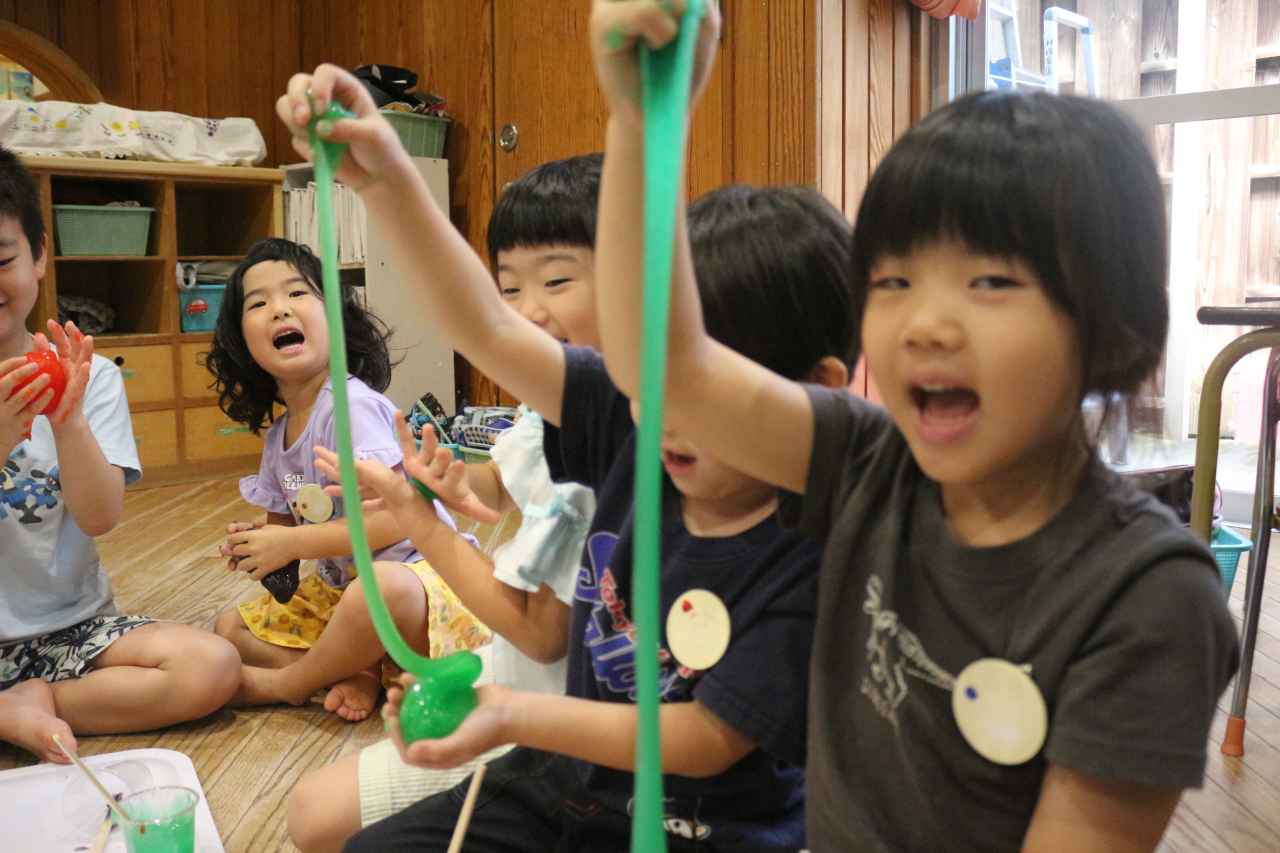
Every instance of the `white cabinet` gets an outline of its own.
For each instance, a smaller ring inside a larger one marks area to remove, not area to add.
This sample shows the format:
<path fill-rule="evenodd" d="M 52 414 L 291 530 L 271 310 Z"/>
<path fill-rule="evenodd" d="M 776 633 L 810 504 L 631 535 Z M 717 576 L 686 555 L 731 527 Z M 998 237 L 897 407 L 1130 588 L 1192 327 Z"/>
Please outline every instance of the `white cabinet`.
<path fill-rule="evenodd" d="M 367 222 L 364 238 L 365 258 L 363 269 L 365 296 L 368 307 L 394 331 L 391 343 L 393 359 L 403 359 L 394 370 L 391 384 L 384 394 L 405 412 L 425 393 L 432 392 L 449 414 L 453 414 L 455 402 L 454 357 L 452 349 L 436 335 L 419 310 L 411 294 L 392 263 L 385 245 L 372 222 Z M 449 210 L 447 160 L 432 158 L 412 158 L 436 202 L 445 212 Z M 313 177 L 309 163 L 286 167 L 285 189 L 304 188 Z"/>

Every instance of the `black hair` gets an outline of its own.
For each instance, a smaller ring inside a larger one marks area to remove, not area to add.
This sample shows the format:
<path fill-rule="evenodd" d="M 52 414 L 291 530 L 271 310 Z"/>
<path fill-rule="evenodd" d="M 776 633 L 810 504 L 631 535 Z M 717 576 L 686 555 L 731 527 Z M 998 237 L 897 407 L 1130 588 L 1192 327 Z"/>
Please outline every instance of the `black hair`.
<path fill-rule="evenodd" d="M 870 181 L 859 210 L 853 244 L 854 330 L 859 333 L 868 292 L 870 271 L 880 257 L 905 255 L 936 240 L 955 239 L 977 253 L 1021 260 L 1035 273 L 1052 303 L 1074 321 L 1080 349 L 1083 394 L 1134 394 L 1159 363 L 1168 329 L 1166 207 L 1156 168 L 1138 127 L 1112 107 L 1098 100 L 1041 93 L 990 92 L 968 96 L 938 110 L 911 128 L 889 152 Z"/>
<path fill-rule="evenodd" d="M 0 147 L 0 216 L 9 216 L 17 220 L 30 246 L 33 260 L 40 260 L 45 229 L 38 187 L 32 174 L 22 163 L 15 153 L 4 147 Z"/>
<path fill-rule="evenodd" d="M 709 192 L 691 204 L 688 215 L 691 250 L 708 335 L 787 379 L 802 380 L 821 359 L 833 355 L 849 365 L 852 352 L 850 258 L 850 225 L 841 212 L 815 190 L 799 186 L 763 187 L 732 185 Z"/>
<path fill-rule="evenodd" d="M 496 275 L 498 253 L 516 248 L 549 245 L 575 246 L 593 249 L 595 243 L 597 210 L 603 154 L 594 153 L 546 163 L 529 170 L 508 186 L 494 207 L 488 225 L 487 242 L 491 268 Z"/>
<path fill-rule="evenodd" d="M 252 358 L 243 334 L 242 319 L 244 295 L 243 280 L 247 271 L 257 264 L 269 261 L 282 261 L 297 271 L 315 294 L 323 300 L 321 263 L 307 246 L 279 238 L 266 238 L 253 245 L 229 278 L 216 322 L 211 351 L 205 354 L 205 366 L 215 378 L 214 386 L 218 392 L 220 408 L 234 421 L 248 425 L 256 436 L 265 425 L 274 421 L 273 405 L 281 402 L 276 380 Z M 349 372 L 377 391 L 384 391 L 390 383 L 392 364 L 387 344 L 392 334 L 382 321 L 365 308 L 363 302 L 349 284 L 342 285 L 343 316 Z"/>

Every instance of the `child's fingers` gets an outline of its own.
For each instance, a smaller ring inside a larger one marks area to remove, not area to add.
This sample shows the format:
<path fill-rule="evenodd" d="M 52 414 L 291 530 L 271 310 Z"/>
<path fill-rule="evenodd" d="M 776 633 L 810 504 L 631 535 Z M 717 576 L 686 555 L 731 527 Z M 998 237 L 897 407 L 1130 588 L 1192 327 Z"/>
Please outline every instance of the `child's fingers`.
<path fill-rule="evenodd" d="M 30 399 L 32 395 L 36 394 L 51 381 L 47 374 L 41 374 L 18 391 L 17 387 L 37 373 L 40 365 L 21 359 L 13 359 L 22 362 L 22 366 L 7 373 L 0 380 L 0 401 L 9 403 L 20 408 Z"/>
<path fill-rule="evenodd" d="M 0 361 L 0 391 L 4 391 L 8 388 L 17 384 L 27 377 L 35 373 L 39 367 L 22 356 Z M 0 395 L 0 399 L 7 397 L 7 393 Z M 4 385 L 7 380 L 10 385 Z"/>
<path fill-rule="evenodd" d="M 20 416 L 33 419 L 41 413 L 49 404 L 52 400 L 55 392 L 52 388 L 46 388 L 43 392 L 26 404 L 19 413 Z"/>
<path fill-rule="evenodd" d="M 305 127 L 311 116 L 311 108 L 307 96 L 309 90 L 313 89 L 312 74 L 299 73 L 293 75 L 288 82 L 285 95 L 277 100 L 277 112 L 284 124 L 292 129 L 300 129 L 305 135 Z M 327 107 L 327 92 L 325 98 L 325 107 Z M 317 99 L 317 108 L 319 108 L 319 99 Z"/>
<path fill-rule="evenodd" d="M 248 568 L 241 565 L 240 567 L 242 571 L 248 571 L 250 579 L 254 581 L 260 581 L 268 575 L 277 570 L 278 567 L 273 567 L 265 566 L 253 568 Z"/>
<path fill-rule="evenodd" d="M 448 462 L 442 480 L 446 487 L 454 491 L 458 491 L 462 486 L 462 480 L 465 475 L 465 465 L 461 460 Z"/>
<path fill-rule="evenodd" d="M 71 352 L 70 342 L 66 333 L 63 328 L 54 319 L 48 319 L 47 324 L 50 340 L 62 359 L 69 359 Z"/>
<path fill-rule="evenodd" d="M 614 52 L 630 50 L 637 39 L 643 39 L 651 48 L 658 49 L 670 42 L 678 32 L 678 18 L 685 13 L 685 0 L 668 0 L 669 10 L 655 0 L 627 0 L 627 2 L 596 3 L 593 25 L 606 48 Z"/>
<path fill-rule="evenodd" d="M 334 64 L 323 64 L 316 69 L 312 81 L 311 94 L 316 106 L 316 114 L 322 114 L 328 110 L 330 102 L 334 100 L 355 113 L 358 119 L 377 115 L 377 107 L 365 86 L 350 72 Z M 333 136 L 329 136 L 336 141 L 342 141 Z M 317 94 L 323 96 L 323 103 Z"/>
<path fill-rule="evenodd" d="M 496 524 L 502 520 L 502 514 L 484 505 L 473 493 L 462 500 L 462 511 L 475 520 L 483 524 Z"/>
<path fill-rule="evenodd" d="M 429 467 L 430 476 L 434 479 L 440 481 L 444 481 L 448 472 L 450 467 L 454 462 L 452 454 L 447 448 L 437 448 L 437 451 L 430 460 Z"/>

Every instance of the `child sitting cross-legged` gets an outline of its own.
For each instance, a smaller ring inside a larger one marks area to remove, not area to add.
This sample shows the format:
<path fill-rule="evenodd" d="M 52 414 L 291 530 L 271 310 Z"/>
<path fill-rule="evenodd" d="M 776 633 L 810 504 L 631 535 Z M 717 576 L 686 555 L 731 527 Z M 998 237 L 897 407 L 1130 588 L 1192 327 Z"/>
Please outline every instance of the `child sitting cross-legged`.
<path fill-rule="evenodd" d="M 0 460 L 4 460 L 0 478 L 0 739 L 22 746 L 44 761 L 70 763 L 52 739 L 58 735 L 68 749 L 76 749 L 76 735 L 132 732 L 157 728 L 207 715 L 225 703 L 239 685 L 239 666 L 233 646 L 215 635 L 187 625 L 119 613 L 92 537 L 108 534 L 120 521 L 127 484 L 141 477 L 121 369 L 93 351 L 93 339 L 79 333 L 73 324 L 47 323 L 57 351 L 42 334 L 30 335 L 24 323 L 35 307 L 49 247 L 35 180 L 13 153 L 0 148 Z M 55 352 L 66 377 L 61 401 L 47 416 L 40 414 L 53 400 L 56 385 L 24 356 L 33 352 Z"/>
<path fill-rule="evenodd" d="M 565 652 L 579 558 L 595 503 L 591 490 L 577 483 L 552 483 L 543 451 L 544 424 L 538 414 L 522 406 L 520 419 L 502 434 L 488 463 L 463 465 L 446 452 L 437 454 L 433 430 L 426 430 L 421 452 L 405 439 L 406 469 L 433 488 L 445 503 L 487 522 L 514 508 L 525 514 L 519 532 L 489 557 L 441 526 L 424 554 L 464 604 L 494 632 L 481 683 L 494 682 L 514 689 L 564 694 L 566 673 Z M 504 191 L 488 221 L 488 254 L 502 300 L 552 338 L 572 345 L 599 348 L 595 318 L 593 248 L 602 156 L 595 153 L 539 165 L 522 176 Z M 337 851 L 353 833 L 469 776 L 475 761 L 448 770 L 419 768 L 402 761 L 392 741 L 385 740 L 304 776 L 290 794 L 288 825 L 291 840 L 305 853 Z M 420 527 L 419 503 L 411 503 L 402 523 Z M 316 466 L 335 482 L 339 479 L 329 454 Z M 494 514 L 476 514 L 475 499 Z M 383 477 L 400 477 L 385 466 L 379 466 Z"/>
<path fill-rule="evenodd" d="M 1081 413 L 1086 394 L 1133 394 L 1161 361 L 1168 321 L 1165 204 L 1156 168 L 1137 127 L 1106 102 L 1040 93 L 986 92 L 946 105 L 908 130 L 880 163 L 861 200 L 849 269 L 855 288 L 852 322 L 886 408 L 838 390 L 802 384 L 715 341 L 715 317 L 699 303 L 702 271 L 677 263 L 673 282 L 666 413 L 670 426 L 749 475 L 782 488 L 782 515 L 793 528 L 825 544 L 813 655 L 807 781 L 809 843 L 814 851 L 1027 851 L 1031 853 L 1148 853 L 1156 848 L 1184 789 L 1201 785 L 1214 706 L 1235 667 L 1237 640 L 1215 564 L 1205 544 L 1178 526 L 1175 516 L 1101 464 Z M 593 6 L 592 39 L 599 77 L 611 108 L 597 247 L 599 325 L 610 375 L 628 392 L 639 384 L 640 257 L 632 234 L 641 226 L 642 118 L 633 99 L 639 39 L 659 47 L 676 29 L 671 10 L 656 2 L 601 2 Z M 696 67 L 708 74 L 716 45 L 713 12 Z M 677 257 L 688 248 L 678 226 Z"/>
<path fill-rule="evenodd" d="M 318 689 L 329 687 L 324 707 L 351 721 L 366 718 L 379 696 L 384 649 L 374 629 L 352 561 L 350 539 L 341 498 L 331 498 L 322 491 L 329 481 L 313 466 L 313 446 L 336 447 L 332 384 L 329 368 L 328 333 L 318 259 L 303 245 L 271 237 L 252 246 L 229 280 L 207 359 L 228 416 L 257 432 L 274 419 L 273 407 L 282 400 L 286 412 L 267 429 L 260 473 L 240 481 L 245 500 L 267 511 L 266 521 L 232 523 L 222 552 L 230 567 L 257 581 L 299 560 L 318 559 L 316 571 L 304 577 L 282 604 L 271 591 L 219 615 L 215 630 L 234 644 L 245 664 L 235 704 L 304 703 Z M 490 632 L 458 603 L 456 596 L 407 541 L 388 512 L 368 519 L 368 538 L 380 559 L 378 583 L 407 642 L 422 654 L 436 656 L 487 644 Z M 347 287 L 341 292 L 351 375 L 344 377 L 350 395 L 352 435 L 356 455 L 398 467 L 402 456 L 395 438 L 395 408 L 380 392 L 390 381 L 389 333 Z M 433 507 L 444 525 L 453 523 L 439 504 Z"/>
<path fill-rule="evenodd" d="M 355 109 L 358 118 L 335 122 L 330 139 L 349 143 L 337 177 L 358 189 L 429 318 L 440 318 L 439 330 L 472 364 L 541 413 L 548 425 L 545 447 L 553 474 L 594 487 L 597 503 L 575 591 L 566 697 L 520 692 L 494 685 L 480 688 L 480 705 L 448 739 L 417 742 L 403 752 L 407 761 L 425 766 L 454 767 L 502 743 L 519 746 L 491 763 L 467 836 L 469 848 L 509 850 L 624 849 L 629 839 L 637 713 L 633 693 L 636 656 L 631 617 L 634 428 L 630 401 L 611 385 L 598 354 L 552 341 L 495 294 L 482 264 L 434 203 L 393 133 L 355 78 L 325 65 L 315 75 L 297 75 L 276 108 L 287 125 L 298 130 L 309 118 L 308 91 L 320 110 L 334 97 Z M 724 656 L 695 670 L 678 663 L 664 636 L 661 687 L 667 826 L 672 850 L 793 851 L 804 847 L 804 730 L 818 547 L 783 533 L 776 519 L 774 490 L 716 459 L 676 432 L 665 436 L 664 554 L 660 573 L 664 611 L 693 589 L 708 590 L 724 603 L 731 633 Z M 848 344 L 848 223 L 814 191 L 734 188 L 708 199 L 702 295 L 727 343 L 792 375 L 844 385 Z M 461 807 L 465 783 L 364 829 L 347 843 L 347 850 L 446 849 Z M 428 553 L 442 535 L 411 486 L 396 477 L 368 478 L 392 508 L 408 504 L 419 521 L 405 531 Z M 801 223 L 797 239 L 771 240 L 781 222 Z M 758 267 L 757 256 L 776 262 Z"/>

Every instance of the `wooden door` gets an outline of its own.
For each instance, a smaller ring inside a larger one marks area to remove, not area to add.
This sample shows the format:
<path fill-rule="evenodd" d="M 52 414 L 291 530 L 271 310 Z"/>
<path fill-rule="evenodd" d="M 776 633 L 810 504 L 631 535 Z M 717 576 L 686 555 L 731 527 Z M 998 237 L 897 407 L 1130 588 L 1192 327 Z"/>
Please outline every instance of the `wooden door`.
<path fill-rule="evenodd" d="M 498 199 L 507 185 L 532 168 L 545 162 L 603 150 L 607 109 L 595 79 L 588 37 L 590 3 L 537 0 L 493 0 L 493 126 L 494 200 Z M 479 372 L 471 369 L 470 402 L 477 405 L 515 405 L 518 401 Z"/>
<path fill-rule="evenodd" d="M 494 105 L 496 198 L 504 188 L 527 170 L 547 161 L 603 150 L 607 109 L 596 82 L 589 44 L 588 29 L 591 4 L 586 2 L 548 2 L 544 0 L 494 0 Z M 515 127 L 518 135 L 514 149 L 508 151 L 500 144 L 505 126 Z"/>

